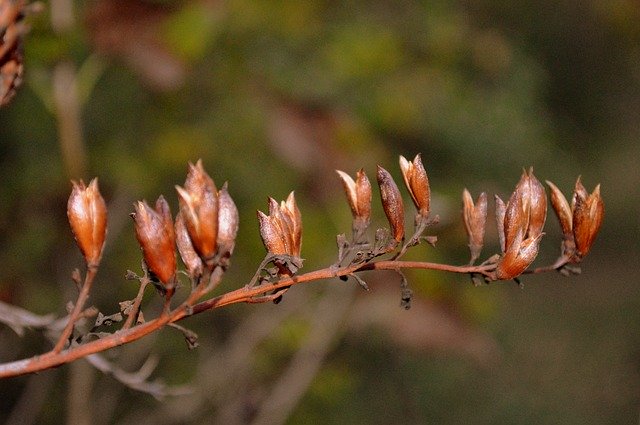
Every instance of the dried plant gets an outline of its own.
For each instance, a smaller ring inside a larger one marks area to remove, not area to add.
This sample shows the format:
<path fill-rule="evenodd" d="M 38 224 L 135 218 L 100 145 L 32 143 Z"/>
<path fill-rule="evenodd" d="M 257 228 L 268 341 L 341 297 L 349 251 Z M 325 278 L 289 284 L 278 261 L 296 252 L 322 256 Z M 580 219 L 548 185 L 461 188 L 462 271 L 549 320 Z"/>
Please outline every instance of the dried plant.
<path fill-rule="evenodd" d="M 23 20 L 25 14 L 29 9 L 26 5 L 26 0 L 0 1 L 0 106 L 4 106 L 11 101 L 22 82 L 23 70 L 22 36 L 25 31 Z"/>
<path fill-rule="evenodd" d="M 558 217 L 563 234 L 561 254 L 551 266 L 531 268 L 540 246 L 547 212 L 546 192 L 531 169 L 523 173 L 507 203 L 496 196 L 495 214 L 501 252 L 476 265 L 483 247 L 487 217 L 487 195 L 483 191 L 474 204 L 470 191 L 463 189 L 462 215 L 470 252 L 468 265 L 455 265 L 399 259 L 408 249 L 425 241 L 435 246 L 436 237 L 424 235 L 426 229 L 438 222 L 438 216 L 431 217 L 430 185 L 420 154 L 411 162 L 400 156 L 400 167 L 405 184 L 416 208 L 413 236 L 406 238 L 405 209 L 401 192 L 389 172 L 378 165 L 377 176 L 383 209 L 390 227 L 371 231 L 371 185 L 363 169 L 358 170 L 354 179 L 342 171 L 338 171 L 353 218 L 351 239 L 342 234 L 337 236 L 338 250 L 336 262 L 326 268 L 302 273 L 302 218 L 293 192 L 281 203 L 269 197 L 267 214 L 257 211 L 260 235 L 267 252 L 251 281 L 237 289 L 220 295 L 207 297 L 223 278 L 235 246 L 239 214 L 225 183 L 219 191 L 200 160 L 190 165 L 184 186 L 176 186 L 180 209 L 174 220 L 168 202 L 160 195 L 153 208 L 144 201 L 137 202 L 133 214 L 135 235 L 142 250 L 144 272 L 141 276 L 129 271 L 126 278 L 139 281 L 140 289 L 135 299 L 121 302 L 119 313 L 108 315 L 84 307 L 100 264 L 107 230 L 107 209 L 95 179 L 87 186 L 82 182 L 73 182 L 67 213 L 73 234 L 86 262 L 84 279 L 77 269 L 72 276 L 79 288 L 79 295 L 64 327 L 46 327 L 59 335 L 51 351 L 26 359 L 0 365 L 0 377 L 23 375 L 54 367 L 134 341 L 170 325 L 182 331 L 190 347 L 197 347 L 197 335 L 176 323 L 192 315 L 238 303 L 278 302 L 289 288 L 300 284 L 326 279 L 353 280 L 367 290 L 368 285 L 358 273 L 363 271 L 392 270 L 402 277 L 401 305 L 408 308 L 411 300 L 411 291 L 401 269 L 428 269 L 469 275 L 474 284 L 487 284 L 501 280 L 518 280 L 521 275 L 557 271 L 566 274 L 579 273 L 578 265 L 590 251 L 603 220 L 604 208 L 599 184 L 590 195 L 578 178 L 571 205 L 553 183 L 547 182 L 551 189 L 551 204 Z M 163 311 L 156 317 L 148 321 L 142 313 L 142 298 L 149 283 L 155 287 L 163 299 Z M 123 323 L 120 329 L 112 333 L 101 333 L 96 340 L 91 332 L 83 334 L 75 325 L 97 314 L 96 327 L 106 321 Z M 180 256 L 191 284 L 190 292 L 182 295 L 177 283 L 179 270 L 176 253 Z M 22 312 L 12 316 L 11 326 L 20 328 L 19 317 L 30 317 Z"/>

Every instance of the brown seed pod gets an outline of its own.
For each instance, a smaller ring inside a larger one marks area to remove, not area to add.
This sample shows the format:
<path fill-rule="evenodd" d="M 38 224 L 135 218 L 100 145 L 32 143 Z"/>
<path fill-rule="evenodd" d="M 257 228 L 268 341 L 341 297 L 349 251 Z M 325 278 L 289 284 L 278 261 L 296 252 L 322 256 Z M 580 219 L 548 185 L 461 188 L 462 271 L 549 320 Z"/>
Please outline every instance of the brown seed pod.
<path fill-rule="evenodd" d="M 463 190 L 463 220 L 468 237 L 472 263 L 479 257 L 483 244 L 486 224 L 487 212 L 487 197 L 485 192 L 482 192 L 474 205 L 471 195 L 467 189 Z"/>
<path fill-rule="evenodd" d="M 184 187 L 176 186 L 180 208 L 180 212 L 183 216 L 184 222 L 194 247 L 205 263 L 212 259 L 217 251 L 218 217 L 218 192 L 213 181 L 203 168 L 202 161 L 198 160 L 196 165 L 189 164 L 189 170 Z"/>
<path fill-rule="evenodd" d="M 573 239 L 573 212 L 566 198 L 555 184 L 547 180 L 546 183 L 550 187 L 551 195 L 551 203 L 554 211 L 559 221 L 563 235 L 565 239 Z"/>
<path fill-rule="evenodd" d="M 98 265 L 101 258 L 106 236 L 107 226 L 107 210 L 105 201 L 99 191 L 97 178 L 94 178 L 87 188 L 83 181 L 77 182 L 72 182 L 73 188 L 67 204 L 67 214 L 69 222 L 77 243 L 83 255 L 88 266 L 94 267 Z"/>
<path fill-rule="evenodd" d="M 354 222 L 354 229 L 362 231 L 369 227 L 371 216 L 371 206 L 372 192 L 370 182 L 363 169 L 360 169 L 356 174 L 356 179 L 355 181 L 345 172 L 336 169 L 336 171 L 341 179 L 343 186 L 352 214 Z"/>
<path fill-rule="evenodd" d="M 401 242 L 404 238 L 405 231 L 404 226 L 404 210 L 403 201 L 398 188 L 390 173 L 382 167 L 378 165 L 377 170 L 377 179 L 380 189 L 382 205 L 390 225 L 392 236 L 396 242 Z"/>
<path fill-rule="evenodd" d="M 417 154 L 412 162 L 409 162 L 404 156 L 400 156 L 399 162 L 405 184 L 419 213 L 424 218 L 428 218 L 430 211 L 430 187 L 428 178 L 421 159 L 421 154 Z"/>
<path fill-rule="evenodd" d="M 300 257 L 301 252 L 302 226 L 301 215 L 296 203 L 294 193 L 291 192 L 286 201 L 282 201 L 279 205 L 273 198 L 269 198 L 269 216 L 258 210 L 258 215 L 261 237 L 268 252 L 274 254 L 286 254 L 295 257 Z"/>
<path fill-rule="evenodd" d="M 578 178 L 574 196 L 573 229 L 576 247 L 576 252 L 579 257 L 583 258 L 587 255 L 591 248 L 602 224 L 604 213 L 604 204 L 600 194 L 600 185 L 597 185 L 592 193 L 589 196 Z"/>
<path fill-rule="evenodd" d="M 498 263 L 496 270 L 496 278 L 500 280 L 506 280 L 515 278 L 524 272 L 535 259 L 538 253 L 539 244 L 544 232 L 534 237 L 523 240 L 522 230 L 520 230 L 507 250 Z"/>
<path fill-rule="evenodd" d="M 174 228 L 169 207 L 164 197 L 160 196 L 156 202 L 154 210 L 144 201 L 139 201 L 135 206 L 135 212 L 132 216 L 134 220 L 136 237 L 142 249 L 145 262 L 150 270 L 155 274 L 160 281 L 167 286 L 172 285 L 175 276 L 177 265 L 175 254 L 176 240 Z"/>

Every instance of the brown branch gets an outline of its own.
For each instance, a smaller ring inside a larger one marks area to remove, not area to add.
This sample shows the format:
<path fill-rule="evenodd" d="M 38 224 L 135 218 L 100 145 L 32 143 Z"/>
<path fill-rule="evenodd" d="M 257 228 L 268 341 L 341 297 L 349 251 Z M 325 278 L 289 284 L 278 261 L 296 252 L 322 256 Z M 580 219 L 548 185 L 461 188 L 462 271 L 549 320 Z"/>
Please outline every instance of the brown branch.
<path fill-rule="evenodd" d="M 141 279 L 140 283 L 140 287 L 137 295 L 132 305 L 126 320 L 122 328 L 124 330 L 129 329 L 132 325 L 134 321 L 138 316 L 142 300 L 146 286 L 150 283 L 149 279 L 145 277 L 145 278 Z"/>
<path fill-rule="evenodd" d="M 72 333 L 76 322 L 80 316 L 85 303 L 89 296 L 90 290 L 97 273 L 97 267 L 88 267 L 83 285 L 73 310 L 70 316 L 67 324 L 52 351 L 54 353 L 59 353 L 64 347 Z"/>
<path fill-rule="evenodd" d="M 362 271 L 381 270 L 397 270 L 406 268 L 417 269 L 436 270 L 464 274 L 481 274 L 492 279 L 495 265 L 461 266 L 427 262 L 382 260 L 380 261 L 353 265 L 338 269 L 330 267 L 295 276 L 284 278 L 272 283 L 252 287 L 248 285 L 213 298 L 194 304 L 204 291 L 196 290 L 181 304 L 170 312 L 150 321 L 134 326 L 129 329 L 123 329 L 109 336 L 58 352 L 54 350 L 31 358 L 0 364 L 0 378 L 24 375 L 59 366 L 93 354 L 135 341 L 162 328 L 166 325 L 206 311 L 238 303 L 250 303 L 257 297 L 287 287 L 309 282 L 343 276 Z M 220 267 L 211 274 L 211 281 L 218 281 L 224 272 Z M 530 270 L 535 274 L 545 272 L 548 268 Z"/>

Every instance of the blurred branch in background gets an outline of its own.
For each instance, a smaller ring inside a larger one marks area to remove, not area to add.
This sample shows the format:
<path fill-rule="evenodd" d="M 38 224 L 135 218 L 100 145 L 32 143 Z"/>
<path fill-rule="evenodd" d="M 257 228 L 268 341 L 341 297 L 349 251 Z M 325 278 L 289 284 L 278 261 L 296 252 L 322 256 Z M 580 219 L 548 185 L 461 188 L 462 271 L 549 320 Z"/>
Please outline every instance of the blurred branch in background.
<path fill-rule="evenodd" d="M 58 129 L 58 134 L 61 152 L 66 171 L 71 178 L 79 178 L 86 175 L 87 169 L 87 154 L 83 137 L 80 94 L 78 89 L 76 65 L 68 58 L 62 60 L 54 66 L 51 82 L 54 113 Z M 75 30 L 75 8 L 73 0 L 53 0 L 50 5 L 51 26 L 55 34 L 60 38 L 71 37 L 71 33 Z"/>

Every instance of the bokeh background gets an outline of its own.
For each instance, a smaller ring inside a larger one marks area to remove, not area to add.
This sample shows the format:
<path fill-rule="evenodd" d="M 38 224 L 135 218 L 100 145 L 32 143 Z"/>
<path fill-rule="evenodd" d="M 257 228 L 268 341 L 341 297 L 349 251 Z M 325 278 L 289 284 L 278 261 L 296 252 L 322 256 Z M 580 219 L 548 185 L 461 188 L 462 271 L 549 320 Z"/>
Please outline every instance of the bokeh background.
<path fill-rule="evenodd" d="M 27 17 L 31 30 L 24 38 L 25 82 L 12 103 L 0 111 L 0 299 L 42 315 L 61 315 L 76 293 L 69 273 L 83 264 L 66 223 L 65 207 L 71 179 L 98 177 L 110 210 L 110 227 L 105 256 L 91 301 L 107 315 L 119 311 L 118 302 L 135 297 L 136 285 L 124 279 L 126 269 L 139 270 L 140 257 L 128 215 L 136 199 L 154 200 L 162 192 L 176 209 L 175 184 L 183 184 L 188 162 L 200 158 L 217 183 L 228 182 L 242 219 L 232 267 L 218 291 L 232 290 L 246 283 L 263 257 L 254 211 L 266 208 L 267 195 L 280 199 L 295 189 L 304 221 L 303 254 L 307 271 L 335 261 L 335 234 L 350 231 L 350 215 L 334 168 L 353 173 L 362 166 L 373 177 L 376 163 L 385 166 L 401 182 L 396 157 L 422 152 L 441 223 L 430 232 L 439 236 L 438 248 L 417 246 L 408 258 L 463 264 L 469 260 L 459 211 L 462 187 L 508 197 L 523 167 L 533 166 L 539 179 L 550 179 L 567 194 L 580 174 L 589 191 L 600 182 L 606 206 L 605 224 L 580 276 L 566 278 L 553 273 L 523 279 L 523 289 L 511 282 L 473 288 L 467 277 L 420 271 L 407 273 L 415 296 L 412 310 L 401 310 L 398 277 L 392 274 L 365 275 L 372 289 L 366 294 L 353 282 L 327 281 L 292 288 L 281 304 L 235 306 L 199 315 L 182 323 L 199 334 L 199 349 L 188 351 L 181 333 L 169 328 L 147 339 L 103 354 L 92 366 L 84 360 L 36 375 L 0 381 L 0 421 L 15 424 L 171 424 L 194 423 L 255 424 L 392 424 L 638 424 L 640 388 L 640 289 L 638 285 L 640 221 L 640 3 L 635 0 L 448 1 L 148 0 L 50 0 L 39 14 Z M 50 343 L 40 331 L 27 329 L 22 336 L 3 324 L 0 328 L 0 360 L 8 361 L 45 351 Z M 550 213 L 537 265 L 552 263 L 559 251 L 560 228 Z M 149 290 L 143 311 L 149 318 L 158 312 L 159 298 Z M 490 226 L 484 258 L 497 251 L 495 229 Z M 385 225 L 380 205 L 375 204 L 376 225 Z M 109 374 L 95 370 L 106 361 Z"/>

